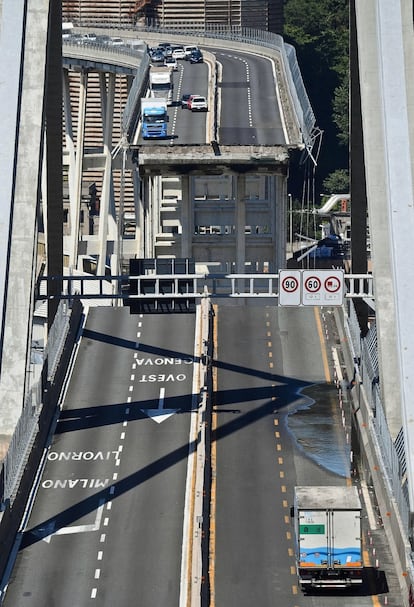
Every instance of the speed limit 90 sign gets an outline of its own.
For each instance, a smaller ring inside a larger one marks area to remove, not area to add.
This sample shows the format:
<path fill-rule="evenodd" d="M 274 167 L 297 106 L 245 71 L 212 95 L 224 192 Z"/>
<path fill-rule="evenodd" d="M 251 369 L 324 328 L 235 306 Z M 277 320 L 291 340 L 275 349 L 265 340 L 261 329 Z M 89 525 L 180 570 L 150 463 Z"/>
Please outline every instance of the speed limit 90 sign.
<path fill-rule="evenodd" d="M 329 270 L 279 270 L 279 306 L 339 306 L 343 304 L 344 292 L 344 271 L 331 269 Z"/>
<path fill-rule="evenodd" d="M 279 305 L 290 306 L 298 306 L 301 302 L 301 272 L 298 270 L 279 270 Z"/>

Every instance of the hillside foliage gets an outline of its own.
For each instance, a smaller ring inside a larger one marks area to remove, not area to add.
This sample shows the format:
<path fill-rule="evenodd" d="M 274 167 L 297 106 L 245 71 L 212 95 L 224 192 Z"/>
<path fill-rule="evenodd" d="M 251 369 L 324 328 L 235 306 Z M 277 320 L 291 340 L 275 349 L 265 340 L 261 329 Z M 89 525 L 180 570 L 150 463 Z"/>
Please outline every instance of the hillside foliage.
<path fill-rule="evenodd" d="M 330 188 L 349 188 L 348 154 L 349 136 L 349 0 L 286 0 L 284 8 L 285 14 L 284 39 L 295 47 L 300 68 L 307 92 L 316 117 L 317 126 L 324 132 L 315 180 L 317 191 L 327 193 L 334 191 Z"/>

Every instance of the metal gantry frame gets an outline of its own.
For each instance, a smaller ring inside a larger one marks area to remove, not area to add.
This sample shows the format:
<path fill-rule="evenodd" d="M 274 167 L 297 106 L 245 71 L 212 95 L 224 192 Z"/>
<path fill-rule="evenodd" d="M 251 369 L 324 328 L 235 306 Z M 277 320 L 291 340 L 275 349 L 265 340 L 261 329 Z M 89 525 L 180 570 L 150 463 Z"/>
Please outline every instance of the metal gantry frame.
<path fill-rule="evenodd" d="M 220 273 L 212 274 L 154 274 L 141 275 L 116 275 L 112 276 L 94 275 L 51 277 L 45 276 L 40 281 L 40 285 L 48 281 L 58 279 L 63 281 L 64 290 L 58 299 L 112 299 L 116 300 L 139 299 L 198 299 L 211 297 L 216 298 L 279 298 L 279 274 L 224 274 Z M 345 292 L 345 298 L 362 299 L 372 301 L 374 297 L 374 283 L 372 274 L 344 274 Z M 36 296 L 38 300 L 49 299 L 45 289 L 40 288 Z M 112 285 L 117 285 L 116 292 L 109 292 Z M 136 281 L 133 289 L 138 293 L 133 293 L 131 289 L 132 281 Z M 91 285 L 93 285 L 95 292 L 91 292 Z"/>

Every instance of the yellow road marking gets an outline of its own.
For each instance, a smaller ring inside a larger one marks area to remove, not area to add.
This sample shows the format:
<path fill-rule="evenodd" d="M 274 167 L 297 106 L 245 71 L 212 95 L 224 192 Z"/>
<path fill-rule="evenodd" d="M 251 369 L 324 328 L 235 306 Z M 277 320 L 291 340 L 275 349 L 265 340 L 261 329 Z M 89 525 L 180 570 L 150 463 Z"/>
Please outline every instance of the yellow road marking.
<path fill-rule="evenodd" d="M 322 360 L 325 374 L 325 378 L 327 382 L 331 381 L 331 377 L 330 372 L 328 360 L 325 341 L 320 317 L 319 308 L 314 307 L 314 313 L 318 334 L 320 340 Z"/>
<path fill-rule="evenodd" d="M 215 555 L 216 533 L 216 481 L 217 457 L 216 440 L 211 440 L 211 485 L 210 508 L 210 527 L 209 550 L 209 573 L 210 595 L 210 607 L 215 607 Z M 217 356 L 217 330 L 218 306 L 213 306 L 214 313 L 213 330 L 213 345 L 215 356 Z M 217 367 L 213 366 L 213 394 L 217 394 Z M 217 414 L 213 409 L 212 416 L 212 433 L 216 435 L 217 429 Z"/>

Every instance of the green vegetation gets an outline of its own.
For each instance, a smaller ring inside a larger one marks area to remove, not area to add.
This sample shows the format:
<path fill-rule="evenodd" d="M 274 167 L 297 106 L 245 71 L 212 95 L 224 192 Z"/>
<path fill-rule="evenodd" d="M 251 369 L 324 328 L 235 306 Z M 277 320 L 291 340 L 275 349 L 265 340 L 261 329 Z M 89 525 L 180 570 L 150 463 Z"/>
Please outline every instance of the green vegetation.
<path fill-rule="evenodd" d="M 315 175 L 315 192 L 332 193 L 349 191 L 348 151 L 349 137 L 349 0 L 285 0 L 285 18 L 284 39 L 295 47 L 305 86 L 316 117 L 317 125 L 323 132 L 322 146 Z M 292 183 L 291 190 L 298 194 L 299 184 Z"/>

